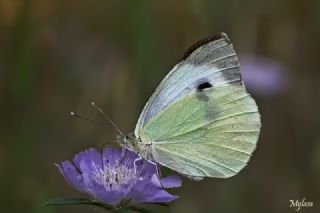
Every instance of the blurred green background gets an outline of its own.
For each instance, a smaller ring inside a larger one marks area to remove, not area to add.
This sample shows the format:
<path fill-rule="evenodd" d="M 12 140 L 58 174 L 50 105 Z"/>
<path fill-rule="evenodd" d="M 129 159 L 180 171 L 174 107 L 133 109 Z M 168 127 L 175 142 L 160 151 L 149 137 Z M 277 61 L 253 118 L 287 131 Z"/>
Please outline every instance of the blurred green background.
<path fill-rule="evenodd" d="M 102 212 L 98 209 L 90 207 L 43 207 L 43 202 L 57 196 L 80 195 L 65 182 L 53 164 L 72 157 L 81 150 L 90 147 L 98 147 L 107 142 L 115 141 L 114 132 L 77 119 L 71 119 L 68 112 L 75 111 L 100 121 L 104 119 L 89 104 L 93 100 L 126 132 L 132 131 L 144 104 L 156 86 L 189 46 L 199 39 L 221 31 L 228 33 L 240 57 L 244 55 L 253 58 L 263 58 L 282 67 L 278 73 L 262 63 L 260 68 L 266 72 L 266 77 L 254 69 L 253 73 L 262 83 L 253 82 L 254 78 L 245 82 L 258 103 L 263 125 L 258 147 L 247 167 L 237 175 L 229 179 L 208 179 L 197 183 L 184 178 L 183 187 L 171 191 L 181 197 L 171 205 L 172 212 L 294 212 L 289 201 L 303 198 L 314 203 L 312 208 L 302 208 L 300 212 L 320 212 L 320 97 L 319 72 L 320 2 L 308 0 L 241 0 L 187 0 L 137 1 L 95 0 L 88 1 L 36 0 L 0 0 L 0 206 L 1 212 Z M 270 73 L 275 73 L 270 84 L 262 85 Z M 166 212 L 162 207 L 154 210 Z"/>

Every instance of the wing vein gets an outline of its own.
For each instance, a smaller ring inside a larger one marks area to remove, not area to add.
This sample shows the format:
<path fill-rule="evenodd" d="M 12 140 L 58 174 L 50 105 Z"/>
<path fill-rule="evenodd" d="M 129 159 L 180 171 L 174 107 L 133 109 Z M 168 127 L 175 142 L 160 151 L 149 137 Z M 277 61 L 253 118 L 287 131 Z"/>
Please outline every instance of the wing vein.
<path fill-rule="evenodd" d="M 205 175 L 203 176 L 209 176 L 210 174 L 205 170 L 199 166 L 197 166 L 193 164 L 190 163 L 190 159 L 187 158 L 182 156 L 182 160 L 183 159 L 187 160 L 184 162 L 187 162 L 190 167 L 194 167 L 199 170 Z M 167 150 L 159 148 L 157 148 L 163 152 L 167 153 L 167 155 L 171 155 L 171 153 Z M 222 175 L 224 174 L 220 172 L 216 170 L 214 170 L 218 173 Z M 187 172 L 183 174 L 191 175 L 192 177 L 192 174 L 188 172 L 188 174 Z M 209 169 L 212 169 L 206 166 L 203 166 Z M 180 155 L 179 157 L 181 157 Z"/>
<path fill-rule="evenodd" d="M 190 134 L 190 133 L 198 130 L 203 128 L 208 125 L 212 124 L 213 122 L 225 120 L 226 119 L 235 117 L 240 115 L 247 114 L 251 114 L 259 112 L 257 111 L 250 111 L 246 112 L 243 112 L 229 116 L 222 117 L 217 119 L 215 119 L 204 125 L 198 127 L 192 130 L 190 130 L 181 134 L 176 135 L 166 138 L 166 140 L 171 139 L 182 136 L 186 134 Z M 259 132 L 259 130 L 255 131 L 258 132 Z M 158 136 L 157 140 L 159 138 Z"/>
<path fill-rule="evenodd" d="M 203 160 L 207 160 L 207 161 L 212 163 L 223 168 L 235 173 L 237 173 L 237 171 L 225 165 L 214 160 L 203 157 L 200 155 L 197 156 L 197 157 Z M 175 155 L 181 158 L 187 159 L 190 160 L 190 158 L 186 157 L 185 156 L 191 156 L 192 156 L 191 154 L 187 155 L 188 153 L 188 151 L 184 151 L 186 152 L 186 155 L 182 155 L 177 153 L 175 153 Z M 162 148 L 159 148 L 159 146 L 156 147 L 159 149 L 163 150 L 163 146 Z M 244 163 L 238 159 L 233 159 L 235 160 Z M 221 157 L 221 155 L 216 154 L 216 155 Z M 205 166 L 208 168 L 210 167 Z M 171 153 L 172 155 L 172 152 Z"/>
<path fill-rule="evenodd" d="M 222 60 L 235 56 L 237 56 L 234 52 L 233 54 L 227 55 L 212 61 L 209 63 L 207 64 L 213 64 Z"/>

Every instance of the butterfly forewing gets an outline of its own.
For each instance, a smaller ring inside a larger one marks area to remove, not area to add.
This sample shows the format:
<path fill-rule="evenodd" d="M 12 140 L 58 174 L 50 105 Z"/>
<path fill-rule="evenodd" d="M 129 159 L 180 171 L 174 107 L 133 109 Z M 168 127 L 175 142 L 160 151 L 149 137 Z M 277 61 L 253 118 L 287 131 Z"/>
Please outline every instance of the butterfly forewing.
<path fill-rule="evenodd" d="M 242 84 L 241 77 L 239 70 L 239 65 L 236 54 L 233 47 L 228 38 L 223 32 L 210 38 L 199 41 L 189 49 L 178 64 L 170 71 L 157 88 L 146 104 L 140 116 L 135 129 L 135 135 L 139 136 L 142 128 L 146 125 L 149 120 L 162 110 L 174 102 L 196 90 L 200 84 L 207 82 L 214 86 L 221 86 L 227 84 Z"/>

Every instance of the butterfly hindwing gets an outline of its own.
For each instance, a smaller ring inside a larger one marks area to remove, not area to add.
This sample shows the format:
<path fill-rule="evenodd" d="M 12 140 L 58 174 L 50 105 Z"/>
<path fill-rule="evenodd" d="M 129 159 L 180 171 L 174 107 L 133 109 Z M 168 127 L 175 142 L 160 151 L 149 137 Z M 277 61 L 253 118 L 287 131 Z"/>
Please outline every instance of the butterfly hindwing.
<path fill-rule="evenodd" d="M 149 122 L 142 131 L 141 139 L 147 141 L 152 141 L 152 151 L 155 161 L 161 164 L 188 176 L 205 177 L 228 177 L 233 175 L 240 171 L 247 163 L 251 155 L 255 148 L 260 129 L 260 119 L 257 107 L 254 101 L 246 92 L 243 87 L 233 86 L 224 86 L 226 87 L 210 88 L 203 91 L 209 100 L 204 101 L 197 98 L 197 94 L 192 94 L 176 102 L 153 118 Z"/>

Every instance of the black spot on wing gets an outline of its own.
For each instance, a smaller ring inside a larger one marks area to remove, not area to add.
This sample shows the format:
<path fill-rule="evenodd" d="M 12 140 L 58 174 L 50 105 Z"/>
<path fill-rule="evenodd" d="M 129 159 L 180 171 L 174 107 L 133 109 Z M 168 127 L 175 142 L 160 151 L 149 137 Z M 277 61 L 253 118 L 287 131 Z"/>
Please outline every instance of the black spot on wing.
<path fill-rule="evenodd" d="M 205 101 L 205 102 L 209 101 L 209 97 L 207 95 L 205 91 L 205 89 L 211 88 L 214 86 L 210 83 L 209 79 L 203 78 L 205 79 L 200 79 L 196 82 L 194 88 L 195 86 L 196 92 L 196 98 L 201 101 Z"/>
<path fill-rule="evenodd" d="M 210 82 L 202 82 L 204 83 L 200 83 L 197 87 L 197 91 L 200 92 L 205 89 L 207 88 L 211 88 L 212 86 Z"/>
<path fill-rule="evenodd" d="M 190 54 L 192 54 L 195 50 L 204 45 L 209 43 L 210 42 L 215 41 L 221 39 L 226 39 L 227 42 L 230 42 L 229 39 L 225 33 L 221 32 L 214 35 L 200 40 L 195 43 L 185 52 L 180 61 L 182 61 L 188 58 Z"/>

